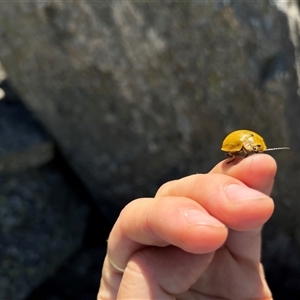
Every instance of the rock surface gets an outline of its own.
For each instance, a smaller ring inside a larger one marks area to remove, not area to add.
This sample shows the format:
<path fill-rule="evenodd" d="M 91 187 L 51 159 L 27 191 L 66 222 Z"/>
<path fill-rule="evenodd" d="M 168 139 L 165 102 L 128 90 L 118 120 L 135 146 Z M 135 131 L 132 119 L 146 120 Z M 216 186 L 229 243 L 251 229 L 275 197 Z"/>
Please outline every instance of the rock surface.
<path fill-rule="evenodd" d="M 55 272 L 66 258 L 80 247 L 86 225 L 87 206 L 62 174 L 60 167 L 54 160 L 54 144 L 52 140 L 32 117 L 22 104 L 15 102 L 9 103 L 3 100 L 0 104 L 0 138 L 1 142 L 0 151 L 0 235 L 0 299 L 23 299 L 44 280 Z"/>
<path fill-rule="evenodd" d="M 0 172 L 3 174 L 19 172 L 44 165 L 54 159 L 54 142 L 41 127 L 39 123 L 32 116 L 24 106 L 23 104 L 17 102 L 1 101 L 0 104 L 0 136 L 1 140 L 0 149 Z"/>
<path fill-rule="evenodd" d="M 290 97 L 296 82 L 293 66 L 293 51 L 285 16 L 274 6 L 265 1 L 250 3 L 235 2 L 227 6 L 219 2 L 202 3 L 196 2 L 172 3 L 139 3 L 118 1 L 109 3 L 48 1 L 3 4 L 0 14 L 1 27 L 0 32 L 1 41 L 0 58 L 29 108 L 37 115 L 57 140 L 63 153 L 96 199 L 108 199 L 99 201 L 99 207 L 120 208 L 133 197 L 153 194 L 160 182 L 177 174 L 184 174 L 207 171 L 224 156 L 219 150 L 222 139 L 228 132 L 239 127 L 252 129 L 267 137 L 267 142 L 273 146 L 290 144 L 288 109 L 289 102 L 297 99 Z"/>
<path fill-rule="evenodd" d="M 279 167 L 274 193 L 276 211 L 268 225 L 270 229 L 265 248 L 270 250 L 280 239 L 281 234 L 299 244 L 300 236 L 297 226 L 300 209 L 297 198 L 300 192 L 298 180 L 300 159 L 297 154 L 300 150 L 299 116 L 300 106 L 294 56 L 295 50 L 291 41 L 287 15 L 272 2 L 260 1 L 154 2 L 137 2 L 123 1 L 101 2 L 53 1 L 42 2 L 2 3 L 0 14 L 0 58 L 7 70 L 10 78 L 30 108 L 55 138 L 64 156 L 92 194 L 100 210 L 113 221 L 122 207 L 131 199 L 142 196 L 152 196 L 160 184 L 167 180 L 197 172 L 206 172 L 224 156 L 219 150 L 224 136 L 230 131 L 241 128 L 254 130 L 264 136 L 268 147 L 290 146 L 292 151 L 274 153 Z M 273 265 L 275 260 L 266 258 L 267 267 Z M 294 254 L 298 251 L 295 245 Z"/>

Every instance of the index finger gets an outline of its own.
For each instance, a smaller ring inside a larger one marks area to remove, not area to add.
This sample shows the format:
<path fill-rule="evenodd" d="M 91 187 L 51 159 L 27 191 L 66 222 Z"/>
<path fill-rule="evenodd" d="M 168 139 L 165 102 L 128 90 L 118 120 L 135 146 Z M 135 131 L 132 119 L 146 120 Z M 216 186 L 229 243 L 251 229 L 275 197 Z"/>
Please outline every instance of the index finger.
<path fill-rule="evenodd" d="M 273 185 L 275 176 L 277 169 L 276 161 L 269 155 L 265 154 L 254 154 L 244 159 L 240 157 L 235 159 L 233 162 L 228 164 L 228 160 L 224 160 L 215 166 L 209 173 L 214 174 L 218 173 L 225 174 L 238 179 L 245 184 L 250 187 L 260 191 L 268 195 L 270 195 Z"/>

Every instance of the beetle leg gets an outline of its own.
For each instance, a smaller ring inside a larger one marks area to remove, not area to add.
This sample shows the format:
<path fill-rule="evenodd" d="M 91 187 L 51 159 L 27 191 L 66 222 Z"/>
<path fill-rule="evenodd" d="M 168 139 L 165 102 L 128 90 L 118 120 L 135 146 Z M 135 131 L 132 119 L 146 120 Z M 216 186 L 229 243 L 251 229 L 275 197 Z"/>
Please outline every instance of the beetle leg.
<path fill-rule="evenodd" d="M 234 161 L 235 159 L 235 154 L 231 153 L 226 153 L 226 156 L 228 156 L 232 158 L 232 159 L 226 162 L 226 164 L 228 164 Z"/>
<path fill-rule="evenodd" d="M 244 154 L 244 160 L 249 154 L 249 153 L 244 147 L 242 150 Z"/>

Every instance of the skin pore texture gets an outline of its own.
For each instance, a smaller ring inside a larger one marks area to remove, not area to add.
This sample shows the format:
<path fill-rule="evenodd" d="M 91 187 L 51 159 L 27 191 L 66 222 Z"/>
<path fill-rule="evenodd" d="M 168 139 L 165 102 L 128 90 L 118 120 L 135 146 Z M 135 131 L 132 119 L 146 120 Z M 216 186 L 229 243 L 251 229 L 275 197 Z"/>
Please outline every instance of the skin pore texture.
<path fill-rule="evenodd" d="M 271 192 L 276 171 L 276 162 L 271 156 L 264 154 L 256 154 L 243 159 L 238 157 L 230 165 L 225 160 L 219 163 L 208 174 L 196 174 L 166 183 L 160 187 L 154 198 L 142 198 L 132 201 L 123 209 L 110 234 L 108 241 L 108 254 L 104 260 L 98 300 L 127 299 L 194 299 L 262 300 L 273 299 L 264 277 L 263 267 L 260 262 L 261 254 L 261 231 L 263 226 L 272 215 L 274 208 L 273 200 L 269 196 Z"/>

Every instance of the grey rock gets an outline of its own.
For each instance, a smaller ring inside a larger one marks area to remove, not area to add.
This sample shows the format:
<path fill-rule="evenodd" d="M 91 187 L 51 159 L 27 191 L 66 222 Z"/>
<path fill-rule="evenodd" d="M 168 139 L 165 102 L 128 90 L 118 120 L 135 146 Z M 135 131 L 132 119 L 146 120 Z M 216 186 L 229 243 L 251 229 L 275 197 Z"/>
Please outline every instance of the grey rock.
<path fill-rule="evenodd" d="M 67 184 L 56 165 L 51 164 L 38 169 L 27 170 L 17 175 L 0 176 L 0 239 L 1 243 L 0 252 L 0 299 L 23 299 L 44 280 L 55 272 L 59 267 L 80 245 L 84 231 L 87 208 L 80 200 L 74 191 Z"/>
<path fill-rule="evenodd" d="M 4 173 L 13 172 L 11 173 L 19 172 L 26 169 L 34 167 L 38 167 L 52 160 L 54 156 L 54 146 L 53 142 L 43 142 L 45 143 L 40 143 L 20 152 L 6 155 L 0 157 L 0 172 L 6 172 Z"/>
<path fill-rule="evenodd" d="M 80 2 L 48 1 L 44 2 L 3 3 L 0 14 L 0 37 L 1 43 L 0 58 L 29 108 L 35 113 L 57 140 L 64 155 L 97 200 L 101 209 L 110 215 L 125 205 L 130 199 L 144 195 L 153 195 L 159 184 L 175 175 L 207 171 L 223 157 L 219 150 L 222 139 L 230 131 L 237 128 L 250 128 L 266 136 L 270 146 L 290 145 L 289 121 L 286 106 L 296 85 L 296 77 L 293 67 L 293 47 L 290 41 L 286 17 L 273 5 L 266 1 L 251 3 L 230 2 L 138 3 L 123 1 L 97 3 L 93 2 Z"/>
<path fill-rule="evenodd" d="M 54 142 L 20 102 L 9 102 L 2 100 L 0 104 L 0 210 L 0 299 L 23 299 L 40 283 L 55 272 L 68 256 L 79 248 L 84 233 L 88 208 L 82 201 L 80 196 L 64 176 L 54 157 Z"/>
<path fill-rule="evenodd" d="M 54 142 L 45 131 L 41 127 L 37 120 L 33 119 L 31 114 L 26 109 L 23 104 L 17 102 L 1 101 L 0 104 L 0 138 L 1 142 L 0 147 L 0 173 L 16 173 L 28 169 L 44 165 L 54 158 Z"/>
<path fill-rule="evenodd" d="M 107 251 L 106 246 L 88 247 L 77 252 L 60 267 L 59 271 L 45 282 L 38 288 L 34 290 L 26 300 L 36 300 L 34 299 L 53 300 L 75 299 L 82 300 L 95 300 L 98 291 L 103 261 Z"/>

